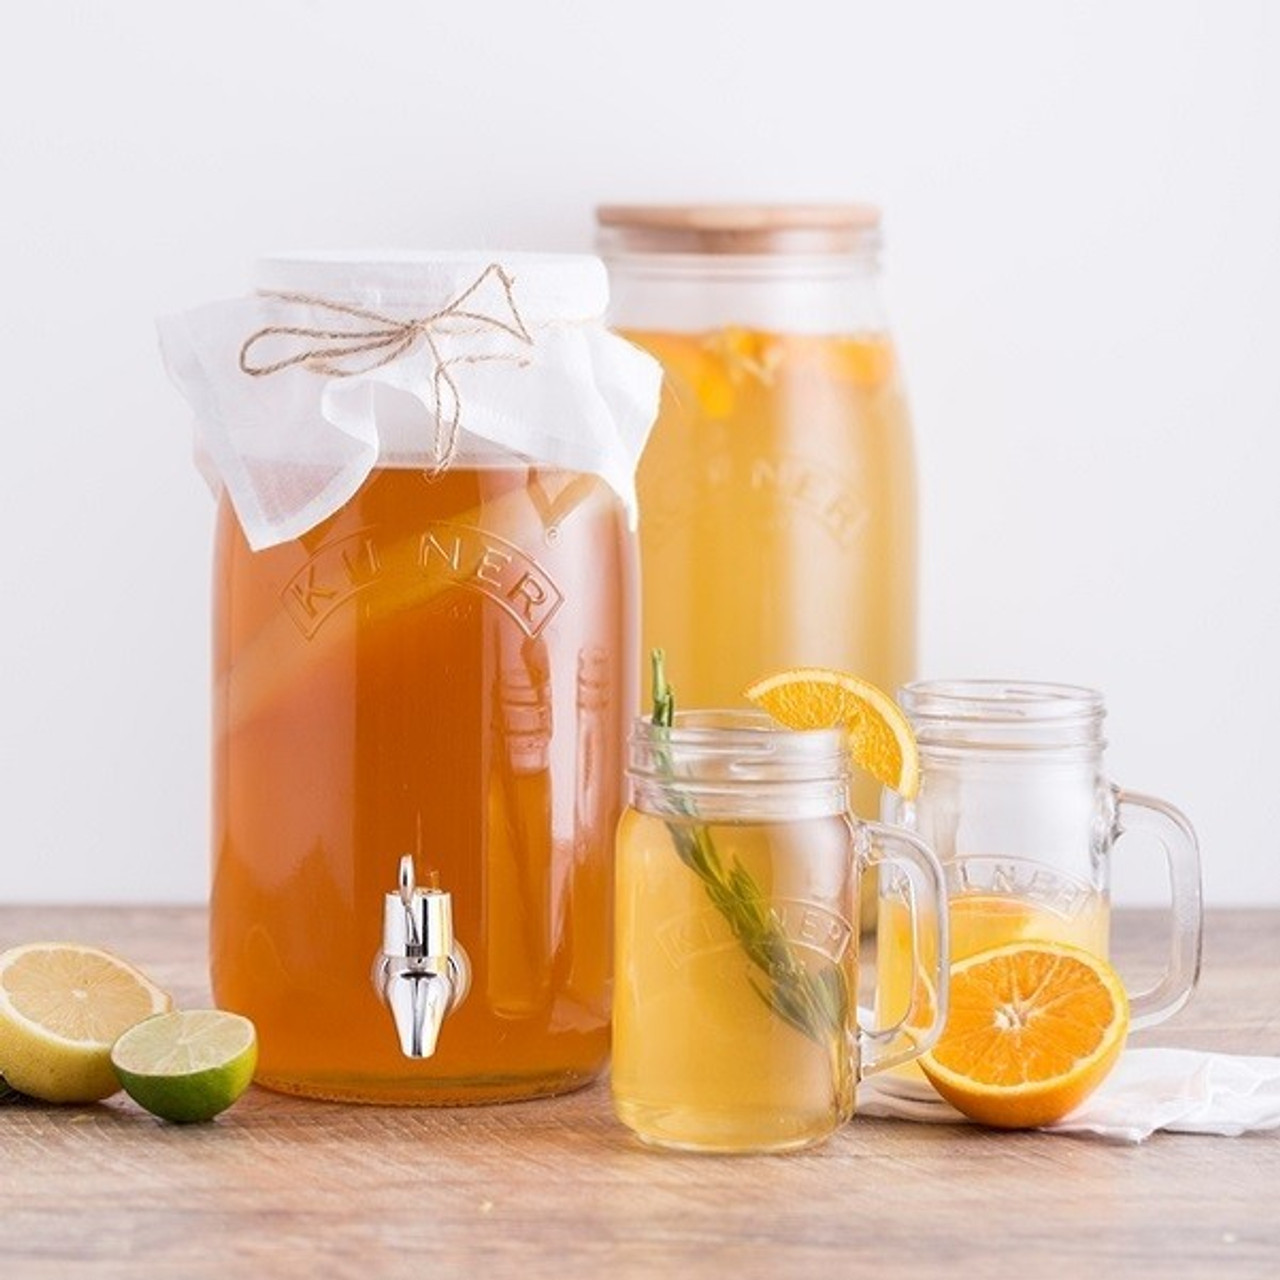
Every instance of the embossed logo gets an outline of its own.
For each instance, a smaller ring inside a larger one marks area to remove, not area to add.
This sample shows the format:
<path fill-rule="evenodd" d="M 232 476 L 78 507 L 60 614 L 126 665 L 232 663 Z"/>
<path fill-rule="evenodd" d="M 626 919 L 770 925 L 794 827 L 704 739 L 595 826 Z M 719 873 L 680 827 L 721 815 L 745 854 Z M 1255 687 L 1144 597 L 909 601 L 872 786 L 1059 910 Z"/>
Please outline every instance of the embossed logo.
<path fill-rule="evenodd" d="M 530 637 L 537 637 L 564 602 L 564 596 L 541 567 L 515 545 L 479 528 L 448 524 L 428 526 L 420 541 L 420 566 L 428 577 L 442 578 L 482 592 L 503 608 Z"/>
<path fill-rule="evenodd" d="M 363 588 L 382 577 L 383 565 L 376 534 L 371 531 L 362 531 L 321 547 L 285 587 L 281 597 L 286 611 L 304 635 L 310 638 L 329 615 Z"/>
<path fill-rule="evenodd" d="M 751 465 L 750 483 L 753 490 L 803 511 L 819 522 L 836 543 L 844 548 L 851 545 L 868 519 L 868 512 L 856 500 L 853 492 L 838 473 L 795 456 L 756 458 Z"/>
<path fill-rule="evenodd" d="M 1029 860 L 970 855 L 955 859 L 944 867 L 950 896 L 978 894 L 1013 898 L 1041 906 L 1069 920 L 1088 907 L 1099 891 L 1082 880 L 1049 866 Z"/>
<path fill-rule="evenodd" d="M 794 945 L 814 951 L 834 962 L 839 962 L 848 948 L 853 934 L 852 925 L 839 914 L 813 901 L 782 899 L 770 903 L 771 913 L 780 930 Z M 713 908 L 686 914 L 669 921 L 656 931 L 659 943 L 673 967 L 679 967 L 696 956 L 739 945 L 727 929 L 723 916 Z"/>
<path fill-rule="evenodd" d="M 367 529 L 323 545 L 288 583 L 281 594 L 283 606 L 302 634 L 310 639 L 333 612 L 363 590 L 392 581 L 425 594 L 454 585 L 477 591 L 494 601 L 530 638 L 540 634 L 564 602 L 563 594 L 543 568 L 511 542 L 478 527 L 441 522 L 426 526 L 409 555 L 403 538 L 394 539 L 376 529 Z"/>
<path fill-rule="evenodd" d="M 943 867 L 949 899 L 957 899 L 972 896 L 1007 898 L 1039 906 L 1070 920 L 1089 909 L 1100 890 L 1077 878 L 1038 862 L 1023 859 L 968 855 L 945 861 Z M 886 865 L 881 868 L 880 896 L 908 902 L 914 893 L 911 877 L 896 866 Z"/>
<path fill-rule="evenodd" d="M 819 525 L 842 550 L 854 545 L 871 516 L 855 486 L 828 465 L 794 455 L 777 455 L 736 458 L 728 454 L 717 454 L 706 460 L 702 466 L 664 477 L 660 483 L 643 485 L 641 502 L 646 531 L 663 539 L 707 502 L 733 495 L 751 494 L 768 513 L 782 514 L 788 509 L 801 513 Z"/>

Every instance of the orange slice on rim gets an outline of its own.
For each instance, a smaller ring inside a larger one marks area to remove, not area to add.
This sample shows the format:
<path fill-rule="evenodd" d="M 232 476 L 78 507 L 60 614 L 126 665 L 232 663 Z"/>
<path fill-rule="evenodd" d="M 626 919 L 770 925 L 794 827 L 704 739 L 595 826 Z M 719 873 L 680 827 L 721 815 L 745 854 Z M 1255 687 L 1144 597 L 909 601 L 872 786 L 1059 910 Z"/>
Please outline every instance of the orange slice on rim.
<path fill-rule="evenodd" d="M 860 677 L 828 668 L 789 668 L 752 683 L 744 692 L 744 696 L 786 727 L 798 729 L 844 728 L 848 733 L 851 759 L 883 784 L 911 800 L 919 788 L 920 766 L 914 733 L 902 710 L 886 692 Z"/>

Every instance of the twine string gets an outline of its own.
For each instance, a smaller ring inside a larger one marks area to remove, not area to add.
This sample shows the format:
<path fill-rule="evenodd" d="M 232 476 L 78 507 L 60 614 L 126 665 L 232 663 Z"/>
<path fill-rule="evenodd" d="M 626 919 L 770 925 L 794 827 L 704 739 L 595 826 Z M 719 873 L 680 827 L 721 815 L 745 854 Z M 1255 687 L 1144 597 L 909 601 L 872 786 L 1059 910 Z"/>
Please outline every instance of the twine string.
<path fill-rule="evenodd" d="M 297 366 L 326 377 L 341 378 L 359 376 L 391 364 L 423 344 L 433 362 L 432 392 L 436 422 L 433 475 L 446 470 L 455 456 L 462 419 L 462 398 L 451 370 L 454 366 L 495 362 L 527 364 L 529 359 L 518 352 L 502 353 L 465 352 L 445 358 L 436 339 L 447 331 L 461 337 L 504 333 L 523 347 L 532 347 L 533 339 L 514 300 L 514 278 L 497 263 L 491 263 L 464 289 L 443 306 L 427 315 L 401 320 L 352 304 L 307 293 L 266 291 L 260 296 L 366 322 L 366 327 L 317 327 L 286 325 L 267 325 L 247 336 L 239 351 L 239 369 L 249 377 L 266 377 Z M 259 363 L 252 359 L 254 346 L 270 339 L 297 340 L 302 348 L 274 361 Z M 506 301 L 506 317 L 468 306 L 490 280 L 496 280 Z"/>

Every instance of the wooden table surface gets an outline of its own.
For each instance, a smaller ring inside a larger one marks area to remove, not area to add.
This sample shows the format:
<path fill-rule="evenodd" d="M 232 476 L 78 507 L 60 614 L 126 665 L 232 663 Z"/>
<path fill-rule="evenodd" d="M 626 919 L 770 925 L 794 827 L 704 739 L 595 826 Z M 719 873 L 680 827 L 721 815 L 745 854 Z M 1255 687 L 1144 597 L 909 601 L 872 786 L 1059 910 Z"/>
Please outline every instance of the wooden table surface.
<path fill-rule="evenodd" d="M 477 1109 L 382 1109 L 302 1101 L 255 1089 L 210 1126 L 174 1127 L 153 1120 L 121 1095 L 97 1106 L 56 1108 L 23 1101 L 0 1106 L 0 1280 L 88 1276 L 170 1280 L 186 1277 L 328 1278 L 605 1276 L 701 1277 L 943 1276 L 977 1280 L 991 1276 L 1280 1277 L 1280 1131 L 1232 1138 L 1161 1134 L 1136 1147 L 1087 1138 L 857 1119 L 819 1149 L 776 1157 L 677 1156 L 644 1150 L 614 1121 L 603 1083 L 565 1098 Z M 1179 1018 L 1135 1042 L 1280 1055 L 1280 910 L 1210 913 L 1200 992 Z M 52 938 L 99 943 L 130 957 L 188 1006 L 207 1004 L 204 912 L 179 908 L 9 908 L 0 908 L 0 947 Z M 1155 944 L 1155 921 L 1132 913 L 1118 922 L 1119 961 Z"/>

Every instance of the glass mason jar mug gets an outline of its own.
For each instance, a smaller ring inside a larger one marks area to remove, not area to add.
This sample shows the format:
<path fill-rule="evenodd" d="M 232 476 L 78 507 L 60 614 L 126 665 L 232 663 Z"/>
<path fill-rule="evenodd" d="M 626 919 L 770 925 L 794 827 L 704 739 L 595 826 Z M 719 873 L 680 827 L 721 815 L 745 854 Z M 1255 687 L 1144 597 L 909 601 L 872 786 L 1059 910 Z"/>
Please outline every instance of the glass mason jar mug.
<path fill-rule="evenodd" d="M 1183 815 L 1163 801 L 1121 790 L 1103 774 L 1103 697 L 1091 689 L 1056 684 L 974 680 L 921 682 L 902 688 L 899 699 L 916 732 L 922 764 L 921 788 L 912 802 L 886 790 L 882 817 L 915 832 L 935 850 L 946 874 L 952 961 L 1007 943 L 1037 940 L 1075 945 L 1102 957 L 1108 956 L 1110 927 L 1110 862 L 1113 849 L 1126 833 L 1144 833 L 1163 847 L 1172 891 L 1171 928 L 1166 969 L 1155 987 L 1131 995 L 1131 1026 L 1138 1029 L 1166 1019 L 1187 1002 L 1198 976 L 1201 942 L 1200 860 L 1193 830 Z M 900 954 L 911 927 L 903 886 L 886 877 L 880 888 L 880 931 L 887 953 L 878 975 L 877 1013 L 893 1017 L 909 1000 L 912 976 Z"/>
<path fill-rule="evenodd" d="M 856 1083 L 863 1075 L 904 1062 L 929 1048 L 945 1019 L 948 963 L 941 868 L 920 839 L 850 816 L 846 747 L 840 731 L 789 731 L 757 712 L 680 712 L 670 730 L 640 719 L 631 733 L 629 760 L 631 803 L 619 824 L 612 1087 L 616 1113 L 641 1139 L 659 1146 L 708 1151 L 757 1151 L 805 1146 L 822 1140 L 853 1113 Z M 915 962 L 917 1004 L 891 1026 L 867 1030 L 857 1024 L 859 879 L 866 867 L 890 863 L 920 899 L 921 946 L 908 948 L 905 964 Z"/>

